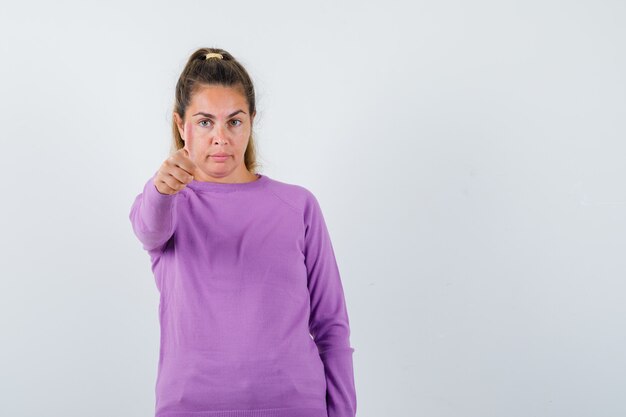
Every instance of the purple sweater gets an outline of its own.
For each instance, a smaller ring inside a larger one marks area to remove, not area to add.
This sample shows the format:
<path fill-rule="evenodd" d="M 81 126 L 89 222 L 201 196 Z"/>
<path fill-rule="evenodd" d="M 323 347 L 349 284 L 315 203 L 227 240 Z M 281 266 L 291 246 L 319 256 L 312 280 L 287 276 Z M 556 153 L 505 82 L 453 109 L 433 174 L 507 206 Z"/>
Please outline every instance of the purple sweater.
<path fill-rule="evenodd" d="M 185 189 L 173 195 L 160 194 L 151 177 L 133 203 L 129 216 L 134 233 L 150 256 L 152 270 L 159 293 L 160 351 L 155 391 L 156 395 L 155 417 L 355 417 L 356 401 L 349 322 L 342 284 L 330 237 L 317 199 L 307 188 L 258 175 L 254 182 L 228 184 L 193 180 Z"/>

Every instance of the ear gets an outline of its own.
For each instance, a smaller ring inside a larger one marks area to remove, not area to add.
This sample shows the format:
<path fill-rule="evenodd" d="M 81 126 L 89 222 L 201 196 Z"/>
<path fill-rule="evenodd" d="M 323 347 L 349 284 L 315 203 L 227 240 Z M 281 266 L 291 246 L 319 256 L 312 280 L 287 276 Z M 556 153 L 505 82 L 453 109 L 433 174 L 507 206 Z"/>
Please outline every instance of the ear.
<path fill-rule="evenodd" d="M 178 113 L 176 112 L 173 113 L 174 119 L 175 121 L 180 134 L 181 138 L 184 138 L 184 124 L 182 119 Z"/>

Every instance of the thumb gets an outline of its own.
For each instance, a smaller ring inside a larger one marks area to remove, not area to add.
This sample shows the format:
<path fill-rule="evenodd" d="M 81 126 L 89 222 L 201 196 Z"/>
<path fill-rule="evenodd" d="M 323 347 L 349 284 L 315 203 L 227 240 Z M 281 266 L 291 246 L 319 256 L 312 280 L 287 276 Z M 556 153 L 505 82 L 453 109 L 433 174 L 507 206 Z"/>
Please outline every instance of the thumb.
<path fill-rule="evenodd" d="M 183 148 L 185 153 L 187 157 L 193 160 L 193 155 L 191 147 L 189 138 L 188 137 L 185 141 L 184 139 L 184 144 Z"/>
<path fill-rule="evenodd" d="M 195 177 L 196 175 L 196 164 L 191 156 L 187 147 L 183 147 L 183 152 L 187 158 L 186 164 L 184 168 L 185 170 Z"/>
<path fill-rule="evenodd" d="M 195 155 L 193 153 L 193 127 L 190 123 L 185 126 L 184 133 L 185 138 L 184 139 L 184 149 L 186 150 L 187 154 L 188 157 L 193 160 Z"/>
<path fill-rule="evenodd" d="M 185 142 L 185 146 L 183 148 L 183 152 L 187 158 L 188 158 L 191 165 L 190 167 L 186 169 L 191 175 L 195 177 L 196 175 L 196 165 L 192 158 L 190 153 L 189 148 Z"/>

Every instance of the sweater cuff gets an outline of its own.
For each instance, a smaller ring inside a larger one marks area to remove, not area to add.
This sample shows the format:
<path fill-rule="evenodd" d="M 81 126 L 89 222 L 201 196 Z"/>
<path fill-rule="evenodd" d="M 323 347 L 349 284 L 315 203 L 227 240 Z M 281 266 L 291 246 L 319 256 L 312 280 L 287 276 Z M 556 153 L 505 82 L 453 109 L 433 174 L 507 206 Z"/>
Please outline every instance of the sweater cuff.
<path fill-rule="evenodd" d="M 355 417 L 357 404 L 352 355 L 354 348 L 350 347 L 340 347 L 328 349 L 319 354 L 324 364 L 327 384 L 327 409 L 328 417 Z"/>

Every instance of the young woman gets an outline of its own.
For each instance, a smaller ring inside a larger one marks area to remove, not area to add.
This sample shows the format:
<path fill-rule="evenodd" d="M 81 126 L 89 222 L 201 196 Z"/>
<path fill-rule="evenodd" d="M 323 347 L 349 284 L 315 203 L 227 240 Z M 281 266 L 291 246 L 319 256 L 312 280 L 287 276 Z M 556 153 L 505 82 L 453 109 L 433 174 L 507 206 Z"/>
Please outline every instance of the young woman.
<path fill-rule="evenodd" d="M 285 183 L 256 172 L 255 145 L 252 134 L 256 111 L 254 87 L 248 73 L 232 55 L 222 49 L 202 48 L 191 55 L 177 82 L 173 118 L 173 152 L 148 181 L 133 203 L 129 216 L 134 232 L 149 255 L 160 296 L 159 313 L 161 336 L 156 393 L 155 417 L 354 417 L 357 412 L 349 322 L 342 284 L 331 241 L 320 206 L 315 196 L 303 186 Z"/>

